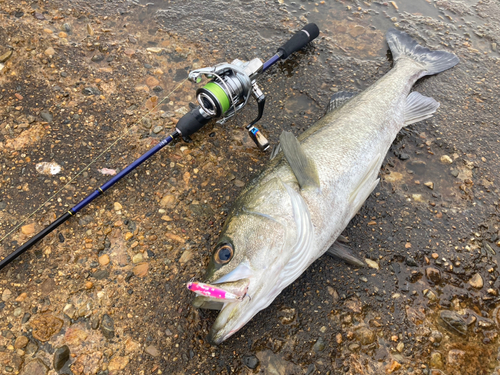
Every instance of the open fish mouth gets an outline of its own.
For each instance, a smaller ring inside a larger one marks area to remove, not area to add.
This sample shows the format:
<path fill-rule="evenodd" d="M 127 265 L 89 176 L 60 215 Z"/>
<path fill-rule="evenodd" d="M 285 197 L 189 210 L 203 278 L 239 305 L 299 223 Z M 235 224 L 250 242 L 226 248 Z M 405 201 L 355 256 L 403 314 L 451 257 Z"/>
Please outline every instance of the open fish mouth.
<path fill-rule="evenodd" d="M 188 282 L 186 286 L 191 291 L 195 293 L 200 297 L 206 297 L 202 300 L 226 303 L 227 302 L 237 302 L 242 300 L 246 297 L 249 297 L 247 293 L 250 284 L 250 280 L 245 278 L 236 281 L 217 283 L 217 282 L 210 284 L 199 282 Z"/>

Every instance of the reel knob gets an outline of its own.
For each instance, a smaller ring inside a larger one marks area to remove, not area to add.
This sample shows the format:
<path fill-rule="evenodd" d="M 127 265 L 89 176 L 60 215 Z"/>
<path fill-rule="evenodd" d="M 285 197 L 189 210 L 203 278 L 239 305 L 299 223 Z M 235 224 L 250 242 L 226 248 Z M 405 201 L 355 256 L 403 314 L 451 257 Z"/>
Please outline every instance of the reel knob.
<path fill-rule="evenodd" d="M 252 126 L 247 130 L 249 131 L 249 135 L 251 138 L 255 143 L 262 151 L 266 151 L 269 147 L 269 143 L 267 139 L 262 133 L 259 129 L 254 126 Z"/>

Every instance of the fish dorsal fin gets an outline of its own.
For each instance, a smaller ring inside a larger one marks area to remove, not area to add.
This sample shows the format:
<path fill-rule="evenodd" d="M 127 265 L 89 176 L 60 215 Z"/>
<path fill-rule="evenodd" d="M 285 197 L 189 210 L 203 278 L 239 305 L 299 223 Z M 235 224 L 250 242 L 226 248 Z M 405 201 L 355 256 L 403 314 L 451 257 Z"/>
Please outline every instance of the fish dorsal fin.
<path fill-rule="evenodd" d="M 417 92 L 412 92 L 407 96 L 406 101 L 404 115 L 404 127 L 414 123 L 421 121 L 430 117 L 433 115 L 439 106 L 439 103 L 434 99 L 430 97 L 427 97 Z"/>
<path fill-rule="evenodd" d="M 327 114 L 328 113 L 343 106 L 349 100 L 357 94 L 354 93 L 342 91 L 337 93 L 332 96 L 326 110 Z"/>
<path fill-rule="evenodd" d="M 291 132 L 283 131 L 280 137 L 280 145 L 285 157 L 287 160 L 298 182 L 301 189 L 309 187 L 319 188 L 319 178 L 316 167 L 313 160 L 307 157 L 302 147 L 296 137 Z"/>

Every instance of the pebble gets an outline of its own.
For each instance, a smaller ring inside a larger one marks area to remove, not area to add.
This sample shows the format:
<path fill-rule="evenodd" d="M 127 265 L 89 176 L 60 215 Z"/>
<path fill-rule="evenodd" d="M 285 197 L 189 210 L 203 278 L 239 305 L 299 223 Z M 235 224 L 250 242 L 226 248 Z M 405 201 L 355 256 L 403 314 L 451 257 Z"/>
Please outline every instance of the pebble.
<path fill-rule="evenodd" d="M 46 365 L 39 359 L 36 359 L 32 361 L 26 364 L 26 365 L 21 372 L 20 375 L 45 375 L 48 373 L 48 369 Z"/>
<path fill-rule="evenodd" d="M 367 263 L 370 268 L 377 269 L 378 271 L 379 267 L 379 264 L 375 261 L 372 260 L 368 258 L 365 258 L 365 262 Z"/>
<path fill-rule="evenodd" d="M 99 270 L 92 274 L 92 275 L 95 279 L 100 280 L 107 279 L 109 276 L 109 271 L 107 270 Z"/>
<path fill-rule="evenodd" d="M 175 202 L 175 196 L 173 195 L 165 195 L 160 201 L 159 205 L 164 208 L 170 208 L 174 206 Z"/>
<path fill-rule="evenodd" d="M 41 341 L 48 341 L 52 336 L 60 331 L 63 325 L 63 320 L 60 319 L 50 314 L 45 314 L 43 315 L 38 315 L 31 320 L 30 324 L 33 329 L 32 333 L 35 338 Z"/>
<path fill-rule="evenodd" d="M 454 169 L 454 170 L 451 171 L 452 176 L 456 178 L 457 176 L 458 178 L 459 172 L 459 171 Z"/>
<path fill-rule="evenodd" d="M 483 286 L 483 280 L 480 274 L 477 273 L 472 276 L 473 277 L 469 280 L 469 284 L 473 287 L 477 289 L 481 289 Z"/>
<path fill-rule="evenodd" d="M 427 267 L 425 271 L 427 279 L 432 282 L 432 283 L 437 284 L 441 281 L 441 274 L 439 270 L 433 267 Z"/>
<path fill-rule="evenodd" d="M 54 48 L 50 47 L 48 48 L 44 51 L 44 53 L 45 55 L 51 58 L 52 58 L 55 53 L 55 52 Z"/>
<path fill-rule="evenodd" d="M 98 259 L 98 261 L 101 266 L 105 266 L 109 264 L 110 260 L 110 258 L 108 254 L 102 254 Z"/>
<path fill-rule="evenodd" d="M 153 133 L 157 134 L 161 132 L 164 129 L 163 126 L 155 126 L 153 130 Z"/>
<path fill-rule="evenodd" d="M 324 339 L 321 337 L 319 337 L 315 344 L 313 346 L 313 350 L 318 353 L 323 351 L 325 349 L 326 345 Z"/>
<path fill-rule="evenodd" d="M 146 80 L 146 85 L 150 87 L 154 87 L 160 84 L 159 80 L 152 76 L 149 76 Z"/>
<path fill-rule="evenodd" d="M 463 365 L 467 356 L 465 351 L 464 351 L 457 349 L 451 349 L 448 353 L 447 360 L 447 364 L 453 366 L 458 366 Z"/>
<path fill-rule="evenodd" d="M 410 157 L 410 155 L 406 153 L 400 153 L 398 157 L 400 158 L 398 159 L 405 161 L 403 160 L 408 160 Z"/>
<path fill-rule="evenodd" d="M 233 182 L 236 187 L 244 187 L 245 185 L 245 183 L 240 180 L 236 179 L 237 180 L 233 180 L 235 181 Z"/>
<path fill-rule="evenodd" d="M 25 348 L 29 341 L 29 339 L 25 336 L 18 336 L 14 344 L 14 347 L 17 349 L 21 349 Z"/>
<path fill-rule="evenodd" d="M 40 115 L 46 122 L 51 123 L 53 119 L 53 117 L 51 113 L 47 111 L 42 111 L 41 110 Z"/>
<path fill-rule="evenodd" d="M 122 370 L 128 365 L 129 361 L 129 357 L 127 356 L 114 356 L 109 363 L 108 368 L 109 372 L 111 373 Z"/>
<path fill-rule="evenodd" d="M 398 362 L 393 360 L 391 364 L 387 367 L 386 371 L 389 375 L 390 374 L 400 369 L 401 368 L 401 364 Z"/>
<path fill-rule="evenodd" d="M 26 235 L 31 235 L 35 233 L 35 224 L 33 223 L 22 226 L 21 229 L 22 233 Z"/>
<path fill-rule="evenodd" d="M 423 184 L 429 188 L 429 189 L 433 190 L 434 188 L 434 183 L 430 181 L 426 182 Z"/>
<path fill-rule="evenodd" d="M 143 262 L 143 257 L 142 253 L 138 253 L 134 255 L 132 261 L 135 265 L 136 264 Z"/>
<path fill-rule="evenodd" d="M 115 202 L 114 205 L 114 210 L 117 211 L 121 210 L 122 209 L 122 205 L 118 202 Z"/>
<path fill-rule="evenodd" d="M 0 58 L 0 63 L 3 63 L 8 60 L 11 56 L 13 52 L 12 50 L 8 50 L 8 51 L 1 55 Z"/>
<path fill-rule="evenodd" d="M 151 345 L 145 348 L 145 352 L 154 357 L 159 357 L 161 353 L 160 352 L 155 346 Z"/>
<path fill-rule="evenodd" d="M 441 155 L 440 161 L 445 164 L 452 164 L 453 162 L 453 161 L 451 157 L 447 155 L 443 155 L 442 157 Z"/>
<path fill-rule="evenodd" d="M 366 327 L 361 327 L 355 331 L 355 335 L 356 339 L 360 342 L 361 345 L 368 345 L 374 342 L 376 337 L 374 332 L 368 328 Z"/>
<path fill-rule="evenodd" d="M 431 368 L 441 369 L 443 368 L 443 364 L 442 357 L 441 353 L 437 352 L 432 352 L 431 355 L 429 364 Z"/>
<path fill-rule="evenodd" d="M 145 262 L 140 264 L 139 264 L 133 268 L 133 274 L 138 277 L 143 277 L 147 275 L 149 267 L 149 263 Z"/>
<path fill-rule="evenodd" d="M 242 361 L 245 366 L 253 370 L 254 369 L 259 365 L 259 361 L 258 358 L 252 355 L 245 355 L 244 357 L 243 355 Z"/>
<path fill-rule="evenodd" d="M 459 333 L 466 336 L 467 330 L 467 322 L 462 316 L 457 313 L 453 311 L 448 310 L 444 310 L 440 312 L 440 317 L 445 324 L 445 327 L 449 329 L 450 331 L 455 333 Z"/>
<path fill-rule="evenodd" d="M 70 351 L 68 346 L 64 344 L 64 346 L 57 348 L 54 353 L 53 362 L 53 366 L 56 371 L 58 371 L 62 369 L 62 368 L 69 359 L 70 355 Z"/>
<path fill-rule="evenodd" d="M 101 321 L 100 327 L 101 331 L 103 334 L 107 339 L 111 339 L 114 337 L 115 333 L 114 326 L 114 322 L 112 318 L 107 314 L 104 314 Z"/>
<path fill-rule="evenodd" d="M 2 301 L 6 302 L 7 301 L 12 297 L 12 293 L 9 289 L 5 289 L 2 294 Z"/>

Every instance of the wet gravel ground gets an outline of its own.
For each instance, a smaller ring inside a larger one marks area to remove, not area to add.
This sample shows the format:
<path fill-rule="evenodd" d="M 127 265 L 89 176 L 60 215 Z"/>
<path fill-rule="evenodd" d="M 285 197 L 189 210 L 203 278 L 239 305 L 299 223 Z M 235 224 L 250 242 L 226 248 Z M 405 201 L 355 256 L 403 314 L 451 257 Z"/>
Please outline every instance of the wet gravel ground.
<path fill-rule="evenodd" d="M 0 257 L 6 255 L 106 181 L 108 170 L 121 170 L 172 131 L 193 100 L 197 85 L 183 81 L 190 70 L 234 59 L 269 58 L 292 32 L 308 22 L 317 22 L 323 33 L 313 45 L 272 69 L 259 81 L 268 97 L 261 128 L 273 144 L 283 129 L 299 134 L 323 114 L 330 95 L 338 91 L 361 91 L 390 70 L 391 62 L 384 40 L 385 29 L 395 24 L 431 48 L 451 48 L 462 62 L 451 70 L 419 81 L 414 89 L 442 103 L 435 117 L 401 131 L 381 168 L 381 182 L 344 232 L 358 257 L 367 259 L 368 268 L 358 269 L 324 256 L 240 331 L 217 348 L 204 340 L 217 313 L 193 309 L 185 283 L 192 278 L 200 279 L 229 207 L 243 186 L 263 168 L 269 156 L 257 150 L 243 128 L 257 113 L 253 102 L 236 118 L 224 125 L 210 123 L 188 142 L 178 141 L 163 150 L 0 273 L 0 368 L 3 374 L 278 374 L 499 374 L 498 258 L 500 250 L 499 225 L 499 63 L 498 54 L 500 7 L 496 2 L 360 2 L 192 2 L 172 1 L 152 4 L 113 1 L 91 4 L 85 1 L 0 1 L 0 237 Z M 33 216 L 28 216 L 57 191 L 57 195 Z M 48 163 L 62 170 L 52 176 Z"/>

